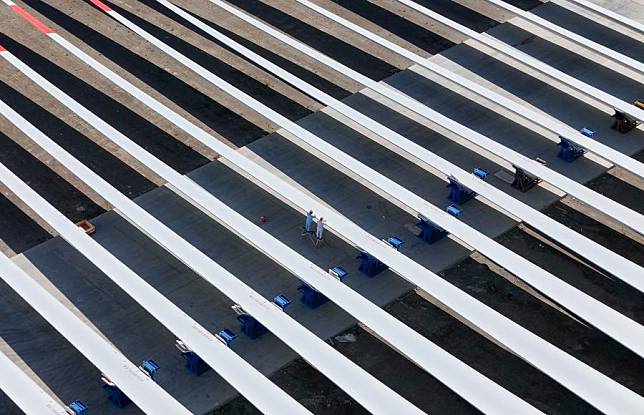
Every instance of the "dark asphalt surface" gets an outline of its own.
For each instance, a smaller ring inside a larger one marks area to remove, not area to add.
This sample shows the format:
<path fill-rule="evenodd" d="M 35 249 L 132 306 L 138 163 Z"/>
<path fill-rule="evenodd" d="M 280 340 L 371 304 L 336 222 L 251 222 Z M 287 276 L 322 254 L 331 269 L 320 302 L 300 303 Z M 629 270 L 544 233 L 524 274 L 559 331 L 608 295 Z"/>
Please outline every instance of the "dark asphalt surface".
<path fill-rule="evenodd" d="M 51 82 L 98 116 L 138 144 L 180 172 L 186 173 L 210 161 L 163 130 L 117 101 L 38 54 L 25 45 L 18 43 L 4 34 L 0 40 L 16 56 Z"/>
<path fill-rule="evenodd" d="M 469 258 L 439 274 L 469 294 L 565 351 L 640 394 L 644 394 L 644 361 L 596 329 L 582 325 L 521 290 L 484 265 Z M 548 414 L 597 414 L 595 409 L 528 364 L 485 339 L 416 294 L 412 292 L 385 307 L 391 314 L 474 368 Z M 356 342 L 331 341 L 334 347 L 425 411 L 438 414 L 468 414 L 478 412 L 436 380 L 357 326 L 345 332 L 356 335 Z M 516 227 L 497 239 L 501 243 L 639 322 L 644 322 L 644 296 L 621 283 L 614 281 L 575 261 Z M 299 359 L 272 376 L 272 380 L 317 414 L 364 414 L 363 408 L 308 364 Z M 546 210 L 546 214 L 569 226 L 584 227 L 586 235 L 641 264 L 644 259 L 642 249 L 629 239 L 558 202 Z M 239 397 L 213 413 L 218 415 L 258 413 L 244 398 Z"/>
<path fill-rule="evenodd" d="M 342 99 L 351 94 L 350 92 L 340 87 L 321 76 L 288 59 L 284 58 L 277 54 L 241 36 L 218 25 L 212 21 L 201 17 L 194 14 L 186 10 L 185 11 L 209 26 L 251 50 L 259 55 L 318 88 L 337 99 Z M 191 30 L 210 40 L 218 45 L 243 58 L 242 54 L 230 48 L 196 26 L 170 11 L 154 0 L 140 0 L 138 1 Z M 280 111 L 281 104 L 280 107 L 275 108 L 283 114 L 291 119 L 295 119 L 296 112 L 306 110 L 302 108 L 295 108 L 291 111 Z"/>
<path fill-rule="evenodd" d="M 454 46 L 454 43 L 412 22 L 370 2 L 360 2 L 352 0 L 333 0 L 334 2 L 347 9 L 384 28 L 388 31 L 395 34 L 413 44 L 432 54 L 437 54 L 448 48 Z"/>
<path fill-rule="evenodd" d="M 48 5 L 40 1 L 27 0 L 25 3 L 73 34 L 117 64 L 180 106 L 214 130 L 238 146 L 242 146 L 266 134 L 263 130 L 195 89 L 181 79 L 134 53 L 130 50 L 84 24 Z M 202 165 L 207 161 L 197 153 L 187 148 L 181 149 L 181 144 L 175 140 L 171 139 L 177 143 L 171 152 L 159 154 L 163 160 L 167 161 L 166 157 L 175 157 L 181 159 L 182 163 L 176 166 L 178 170 L 185 173 Z M 121 119 L 138 129 L 134 114 L 131 118 Z M 157 138 L 164 137 L 164 132 L 155 133 Z M 113 107 L 107 110 L 108 114 L 115 113 Z"/>
<path fill-rule="evenodd" d="M 14 173 L 40 195 L 65 215 L 75 222 L 87 217 L 93 217 L 105 212 L 104 210 L 94 203 L 81 192 L 58 175 L 46 165 L 40 161 L 0 131 L 0 162 Z"/>
<path fill-rule="evenodd" d="M 230 3 L 261 19 L 288 34 L 350 67 L 366 76 L 378 81 L 398 71 L 395 67 L 337 38 L 291 16 L 280 10 L 258 1 L 236 0 L 231 0 Z"/>
<path fill-rule="evenodd" d="M 579 35 L 587 38 L 625 55 L 641 61 L 644 54 L 644 50 L 641 44 L 632 38 L 610 29 L 591 19 L 578 14 L 552 2 L 550 2 L 533 12 L 536 15 L 541 17 L 566 29 L 573 31 Z"/>
<path fill-rule="evenodd" d="M 22 252 L 45 241 L 50 238 L 49 233 L 42 228 L 8 199 L 4 195 L 0 194 L 0 238 L 16 253 Z"/>
<path fill-rule="evenodd" d="M 275 91 L 268 86 L 255 79 L 183 40 L 164 30 L 115 5 L 111 5 L 114 9 L 135 24 L 205 68 L 219 77 L 230 83 L 291 120 L 297 120 L 311 113 L 309 110 L 283 95 Z"/>

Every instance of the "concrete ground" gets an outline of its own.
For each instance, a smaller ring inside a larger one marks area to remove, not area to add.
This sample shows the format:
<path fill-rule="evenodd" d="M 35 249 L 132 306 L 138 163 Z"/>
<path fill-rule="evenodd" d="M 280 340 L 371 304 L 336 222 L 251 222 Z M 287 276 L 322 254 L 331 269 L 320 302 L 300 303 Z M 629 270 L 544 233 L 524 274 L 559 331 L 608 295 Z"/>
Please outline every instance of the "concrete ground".
<path fill-rule="evenodd" d="M 164 102 L 270 168 L 277 170 L 378 237 L 397 235 L 406 241 L 403 252 L 470 294 L 638 393 L 643 393 L 643 361 L 602 334 L 571 319 L 508 282 L 505 272 L 450 238 L 429 247 L 411 234 L 412 215 L 404 208 L 304 151 L 294 138 L 220 94 L 89 7 L 58 1 L 24 1 L 61 32 L 79 36 L 99 51 L 93 54 Z M 173 127 L 54 48 L 4 9 L 1 43 L 62 85 L 64 89 L 248 218 L 269 217 L 265 229 L 323 268 L 340 264 L 350 272 L 347 284 L 428 338 L 547 413 L 590 413 L 594 410 L 546 376 L 479 335 L 413 291 L 413 287 L 389 271 L 369 280 L 358 273 L 354 249 L 331 234 L 325 247 L 316 248 L 299 234 L 303 215 L 233 171 Z M 0 236 L 8 250 L 21 253 L 14 260 L 102 333 L 135 363 L 151 357 L 162 365 L 158 383 L 195 413 L 206 413 L 220 406 L 217 413 L 254 413 L 253 408 L 212 371 L 196 379 L 187 372 L 174 346 L 174 337 L 60 238 L 48 239 L 45 227 L 8 193 Z M 283 1 L 231 2 L 261 15 L 280 28 L 377 79 L 399 87 L 439 111 L 531 157 L 543 157 L 551 167 L 602 192 L 641 212 L 641 185 L 634 187 L 616 169 L 608 175 L 603 163 L 584 158 L 570 165 L 556 159 L 557 147 L 534 126 L 502 117 L 493 105 L 469 100 L 417 67 L 405 69 L 410 64 L 305 11 L 285 8 Z M 22 78 L 14 74 L 2 77 L 2 94 L 22 112 L 113 183 L 166 224 L 262 294 L 270 298 L 280 292 L 297 299 L 297 279 L 167 189 L 154 177 Z M 53 164 L 3 120 L 0 138 L 5 162 L 71 219 L 91 216 L 98 229 L 95 239 L 206 328 L 238 327 L 228 299 L 118 216 L 61 168 Z M 239 87 L 257 91 L 258 97 L 320 136 L 439 206 L 446 206 L 445 182 L 339 122 L 336 114 L 152 8 L 154 1 L 114 4 L 174 45 Z M 486 78 L 488 84 L 577 127 L 591 125 L 606 143 L 632 155 L 642 150 L 641 130 L 622 136 L 610 130 L 603 108 L 566 97 L 555 83 L 534 79 L 481 53 L 468 42 L 446 49 L 462 38 L 413 26 L 391 35 L 400 44 L 414 44 L 432 59 L 474 79 Z M 0 349 L 8 352 L 65 403 L 81 398 L 97 413 L 137 413 L 133 405 L 120 412 L 106 403 L 96 369 L 7 287 L 0 288 Z M 437 413 L 470 413 L 476 411 L 444 386 L 372 336 L 333 303 L 310 311 L 298 302 L 287 311 L 302 324 L 424 410 Z M 638 322 L 644 321 L 641 295 L 576 260 L 556 244 L 478 200 L 468 201 L 462 220 Z M 338 74 L 324 70 L 264 37 L 262 52 L 281 65 L 296 67 L 299 74 L 416 142 L 467 169 L 480 166 L 493 173 L 507 167 L 479 149 L 467 148 L 439 127 L 403 111 L 386 99 L 361 90 Z M 360 413 L 362 409 L 273 335 L 253 341 L 240 336 L 233 349 L 316 413 Z M 446 9 L 462 22 L 520 45 L 527 52 L 562 63 L 562 68 L 626 99 L 641 93 L 641 86 L 617 71 L 607 71 L 525 31 L 518 22 L 494 25 L 505 18 L 461 0 L 462 8 Z M 642 265 L 641 243 L 610 229 L 592 208 L 574 206 L 543 186 L 522 195 L 494 176 L 489 182 Z M 319 1 L 370 28 L 396 19 L 403 12 L 387 1 L 350 12 L 340 6 L 356 7 L 352 1 Z M 233 19 L 210 19 L 254 42 L 261 38 Z M 208 14 L 212 9 L 195 0 L 185 4 L 194 13 Z M 17 413 L 17 409 L 0 393 L 0 413 Z M 396 31 L 400 25 L 382 25 L 381 32 Z M 330 30 L 342 40 L 324 36 L 320 30 Z M 606 38 L 624 47 L 620 35 Z M 554 5 L 538 7 L 552 14 Z M 513 2 L 528 8 L 534 2 Z"/>

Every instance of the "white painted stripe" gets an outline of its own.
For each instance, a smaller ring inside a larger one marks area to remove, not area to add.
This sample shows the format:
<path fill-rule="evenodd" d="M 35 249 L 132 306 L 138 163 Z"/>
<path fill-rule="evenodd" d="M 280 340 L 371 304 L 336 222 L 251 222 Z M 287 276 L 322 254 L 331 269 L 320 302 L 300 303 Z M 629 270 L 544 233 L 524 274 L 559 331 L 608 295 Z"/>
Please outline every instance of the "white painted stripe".
<path fill-rule="evenodd" d="M 5 354 L 0 352 L 0 387 L 13 402 L 28 415 L 68 415 L 65 408 L 40 387 L 40 386 L 11 361 Z"/>
<path fill-rule="evenodd" d="M 177 410 L 181 413 L 189 412 L 155 382 L 141 371 L 118 350 L 83 322 L 66 307 L 7 257 L 0 253 L 0 277 L 83 355 L 112 381 L 143 411 L 149 414 L 166 414 L 168 409 Z M 5 181 L 10 176 L 14 176 L 0 163 L 0 181 Z M 4 112 L 5 104 L 0 100 L 0 112 Z M 98 377 L 95 383 L 100 384 Z M 15 176 L 10 178 L 15 180 Z"/>
<path fill-rule="evenodd" d="M 560 36 L 580 46 L 582 46 L 635 71 L 640 75 L 644 75 L 644 64 L 634 59 L 617 52 L 607 47 L 597 43 L 548 21 L 536 15 L 509 4 L 501 0 L 485 0 L 500 8 L 516 15 L 544 29 Z"/>
<path fill-rule="evenodd" d="M 118 213 L 243 308 L 305 359 L 370 411 L 377 414 L 390 414 L 395 411 L 407 414 L 423 413 L 396 393 L 331 347 L 278 308 L 118 191 L 55 144 L 23 119 L 15 124 L 76 176 L 108 201 Z M 444 367 L 446 371 L 457 371 L 468 380 L 464 372 L 471 371 L 475 387 L 485 390 L 488 398 L 497 386 L 331 276 L 230 208 L 188 178 L 175 171 L 86 109 L 8 52 L 3 52 L 2 56 L 67 107 L 123 149 L 170 183 L 173 190 L 193 204 L 208 206 L 208 210 L 230 228 L 243 236 L 246 241 L 256 246 L 342 307 L 419 365 Z M 285 412 L 290 414 L 306 412 L 273 384 L 269 387 L 267 378 L 255 376 L 240 369 L 229 373 L 232 367 L 210 365 L 260 409 L 270 413 Z M 204 358 L 201 351 L 191 345 L 192 339 L 181 337 L 200 356 Z"/>
<path fill-rule="evenodd" d="M 423 168 L 428 164 L 444 173 L 446 176 L 453 175 L 465 186 L 554 239 L 641 291 L 644 292 L 644 269 L 610 250 L 581 235 L 524 203 L 517 200 L 489 184 L 475 177 L 468 172 L 411 141 L 307 83 L 219 32 L 187 12 L 166 0 L 156 0 L 161 4 L 218 40 L 297 88 L 385 139 L 401 150 L 397 152 Z"/>
<path fill-rule="evenodd" d="M 359 233 L 356 238 L 364 242 L 358 245 L 380 258 L 387 258 L 382 260 L 411 281 L 429 292 L 445 304 L 455 304 L 452 308 L 458 312 L 467 314 L 466 319 L 485 330 L 494 332 L 494 336 L 504 344 L 511 343 L 510 348 L 575 392 L 581 395 L 592 404 L 607 412 L 618 413 L 622 410 L 614 405 L 634 408 L 642 403 L 642 398 L 596 371 L 550 345 L 536 336 L 530 339 L 536 344 L 526 344 L 524 336 L 530 336 L 526 330 L 506 319 L 499 314 L 487 308 L 412 261 L 401 255 L 397 255 L 394 250 L 367 237 L 362 239 L 365 233 Z M 261 105 L 247 95 L 215 77 L 221 89 L 245 102 L 249 102 L 251 107 L 273 117 L 281 117 L 269 108 Z M 289 123 L 286 119 L 285 124 L 295 129 L 300 127 Z M 150 36 L 134 25 L 134 30 Z M 428 284 L 427 277 L 434 277 L 432 284 Z M 476 324 L 477 320 L 485 320 L 487 324 Z M 298 131 L 298 135 L 311 134 L 305 131 Z M 259 170 L 250 168 L 254 176 Z M 394 263 L 405 266 L 395 267 L 390 263 Z M 342 218 L 338 218 L 342 224 L 346 224 Z M 348 237 L 353 234 L 341 232 Z M 326 214 L 328 209 L 319 209 Z M 176 51 L 172 51 L 173 55 L 179 55 Z M 600 396 L 597 391 L 604 391 Z M 152 37 L 155 42 L 162 43 Z M 423 277 L 424 281 L 418 281 Z"/>
<path fill-rule="evenodd" d="M 0 165 L 0 180 L 18 197 L 26 203 L 44 220 L 48 223 L 69 243 L 94 264 L 146 310 L 192 349 L 210 366 L 260 410 L 266 413 L 278 413 L 282 411 L 295 414 L 310 414 L 303 407 L 225 345 L 111 254 L 104 248 L 81 230 L 8 170 Z M 121 209 L 134 211 L 128 219 L 135 223 L 146 223 L 146 226 L 160 226 L 155 233 L 167 233 L 160 222 L 147 219 L 149 215 L 121 193 L 114 192 L 109 200 L 122 215 Z M 55 144 L 32 125 L 5 104 L 1 106 L 0 110 L 5 117 L 41 146 L 47 142 Z M 190 413 L 177 404 L 159 399 L 156 408 L 152 408 L 149 413 L 164 415 L 169 413 L 176 414 Z M 85 182 L 102 190 L 111 186 L 96 176 L 77 176 Z M 59 154 L 61 163 L 66 166 L 71 166 L 73 161 L 70 155 L 62 152 Z M 3 57 L 9 60 L 13 58 L 3 52 Z M 134 205 L 137 209 L 128 209 L 127 205 Z M 98 193 L 107 196 L 106 190 Z M 199 258 L 190 258 L 196 262 Z M 265 303 L 257 306 L 266 307 Z M 213 268 L 214 272 L 221 269 Z M 148 229 L 143 227 L 144 232 Z"/>

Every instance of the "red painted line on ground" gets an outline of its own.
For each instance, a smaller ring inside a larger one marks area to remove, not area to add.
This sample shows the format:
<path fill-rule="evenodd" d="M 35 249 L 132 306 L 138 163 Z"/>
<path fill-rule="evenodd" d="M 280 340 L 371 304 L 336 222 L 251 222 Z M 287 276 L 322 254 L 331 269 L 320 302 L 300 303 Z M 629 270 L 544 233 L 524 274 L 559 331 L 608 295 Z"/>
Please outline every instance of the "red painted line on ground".
<path fill-rule="evenodd" d="M 54 32 L 52 30 L 29 13 L 18 5 L 14 5 L 10 7 L 15 11 L 15 12 L 19 14 L 39 30 L 44 33 L 48 34 Z"/>
<path fill-rule="evenodd" d="M 99 0 L 90 0 L 91 4 L 92 3 L 102 10 L 106 12 L 108 12 L 112 10 L 110 7 Z"/>
<path fill-rule="evenodd" d="M 0 52 L 6 51 L 8 50 L 1 45 L 0 46 Z"/>

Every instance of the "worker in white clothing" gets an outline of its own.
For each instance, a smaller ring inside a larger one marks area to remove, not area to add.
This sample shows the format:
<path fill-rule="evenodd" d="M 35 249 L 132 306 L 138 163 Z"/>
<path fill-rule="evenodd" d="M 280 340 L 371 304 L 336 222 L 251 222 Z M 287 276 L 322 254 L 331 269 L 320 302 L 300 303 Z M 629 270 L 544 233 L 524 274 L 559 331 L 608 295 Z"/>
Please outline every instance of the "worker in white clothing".
<path fill-rule="evenodd" d="M 323 236 L 324 228 L 324 218 L 321 217 L 318 221 L 317 223 L 316 236 L 318 240 L 322 240 Z"/>
<path fill-rule="evenodd" d="M 305 223 L 305 232 L 309 233 L 313 233 L 313 219 L 315 216 L 312 210 L 311 210 L 307 213 Z"/>

